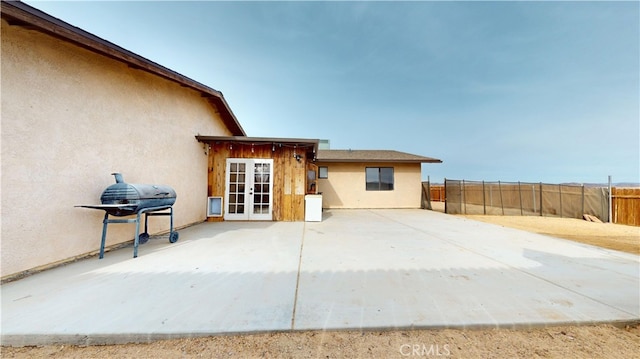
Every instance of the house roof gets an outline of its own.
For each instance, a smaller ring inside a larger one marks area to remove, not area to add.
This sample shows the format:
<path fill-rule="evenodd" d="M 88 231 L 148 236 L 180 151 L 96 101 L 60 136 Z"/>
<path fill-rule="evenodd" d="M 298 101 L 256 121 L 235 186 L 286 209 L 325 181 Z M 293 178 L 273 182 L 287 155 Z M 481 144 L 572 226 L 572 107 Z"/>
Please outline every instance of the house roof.
<path fill-rule="evenodd" d="M 1 17 L 13 26 L 19 26 L 38 31 L 79 46 L 93 52 L 127 64 L 131 68 L 138 69 L 177 83 L 183 86 L 200 92 L 202 97 L 206 99 L 219 110 L 222 120 L 233 135 L 240 136 L 247 135 L 231 110 L 222 93 L 132 52 L 47 14 L 22 2 L 1 0 Z"/>
<path fill-rule="evenodd" d="M 317 162 L 384 162 L 407 163 L 442 163 L 442 161 L 438 159 L 427 157 L 391 150 L 352 150 L 319 150 L 317 154 Z"/>

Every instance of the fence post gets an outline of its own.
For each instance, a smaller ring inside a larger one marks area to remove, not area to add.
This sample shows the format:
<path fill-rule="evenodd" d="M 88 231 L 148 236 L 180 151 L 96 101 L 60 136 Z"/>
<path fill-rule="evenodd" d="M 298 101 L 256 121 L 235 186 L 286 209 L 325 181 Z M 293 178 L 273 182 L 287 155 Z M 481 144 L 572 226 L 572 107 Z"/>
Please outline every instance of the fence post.
<path fill-rule="evenodd" d="M 612 198 L 612 192 L 611 175 L 609 175 L 608 178 L 608 193 L 609 191 L 608 198 L 608 203 L 609 201 L 608 210 L 608 223 L 613 223 L 612 220 L 612 205 L 613 207 Z"/>
<path fill-rule="evenodd" d="M 540 212 L 540 216 L 543 216 L 543 191 L 542 182 L 540 182 Z"/>
<path fill-rule="evenodd" d="M 433 210 L 431 202 L 432 201 L 431 190 L 430 182 L 430 178 L 428 175 L 428 183 L 427 181 L 428 186 L 427 190 L 428 198 L 427 197 L 428 203 L 428 208 L 429 210 Z"/>
<path fill-rule="evenodd" d="M 500 196 L 501 207 L 502 211 L 502 215 L 504 216 L 504 208 L 502 192 L 501 187 L 501 183 L 502 182 L 498 181 Z"/>
<path fill-rule="evenodd" d="M 444 180 L 444 185 L 445 195 L 446 193 L 447 184 L 447 180 L 445 177 Z M 448 213 L 447 210 L 447 204 L 446 195 L 445 197 L 445 207 L 444 212 L 447 213 Z"/>
<path fill-rule="evenodd" d="M 521 216 L 523 216 L 523 212 L 522 197 L 521 183 L 522 182 L 518 181 L 518 185 L 519 197 L 520 202 Z"/>
<path fill-rule="evenodd" d="M 483 197 L 483 214 L 486 215 L 486 203 L 485 186 L 485 182 L 483 179 L 482 183 Z"/>
<path fill-rule="evenodd" d="M 467 214 L 466 201 L 465 185 L 464 178 L 461 182 L 461 197 L 462 201 L 464 204 L 464 214 Z"/>
<path fill-rule="evenodd" d="M 431 203 L 432 199 L 431 192 L 430 180 L 430 176 L 428 176 L 427 180 L 427 184 L 428 188 L 427 189 L 427 194 L 428 208 L 429 210 L 433 210 Z"/>
<path fill-rule="evenodd" d="M 582 202 L 581 209 L 580 218 L 585 214 L 584 210 L 585 206 L 585 189 L 584 184 L 582 184 L 581 189 Z"/>
<path fill-rule="evenodd" d="M 422 194 L 424 198 L 422 205 L 422 209 L 432 210 L 431 201 L 431 192 L 430 183 L 430 179 L 428 176 L 428 179 L 426 183 L 426 189 L 425 187 L 425 183 L 422 183 Z"/>

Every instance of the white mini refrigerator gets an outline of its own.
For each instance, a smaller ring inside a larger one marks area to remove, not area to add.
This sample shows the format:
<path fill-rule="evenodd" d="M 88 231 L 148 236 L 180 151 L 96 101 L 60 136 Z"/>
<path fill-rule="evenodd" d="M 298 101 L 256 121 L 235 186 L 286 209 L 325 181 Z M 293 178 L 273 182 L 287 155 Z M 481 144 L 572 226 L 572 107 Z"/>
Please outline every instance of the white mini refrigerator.
<path fill-rule="evenodd" d="M 318 222 L 322 221 L 322 195 L 318 194 L 316 195 L 305 195 L 305 222 Z"/>

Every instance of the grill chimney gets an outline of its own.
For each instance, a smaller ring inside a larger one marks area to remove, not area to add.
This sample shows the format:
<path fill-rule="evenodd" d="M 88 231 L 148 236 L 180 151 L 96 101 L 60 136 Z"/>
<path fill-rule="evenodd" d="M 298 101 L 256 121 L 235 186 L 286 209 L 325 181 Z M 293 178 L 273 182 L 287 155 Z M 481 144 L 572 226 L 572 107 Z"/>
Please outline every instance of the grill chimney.
<path fill-rule="evenodd" d="M 115 179 L 116 183 L 124 183 L 123 177 L 121 173 L 113 173 L 111 174 L 115 176 Z"/>

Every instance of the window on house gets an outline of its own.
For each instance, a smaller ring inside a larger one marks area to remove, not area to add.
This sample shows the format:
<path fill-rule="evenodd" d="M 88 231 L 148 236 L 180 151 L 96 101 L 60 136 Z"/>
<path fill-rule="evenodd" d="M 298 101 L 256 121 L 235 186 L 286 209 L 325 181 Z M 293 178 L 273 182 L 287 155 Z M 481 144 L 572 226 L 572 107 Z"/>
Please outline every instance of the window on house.
<path fill-rule="evenodd" d="M 366 173 L 366 191 L 386 191 L 394 189 L 394 169 L 391 167 L 368 167 L 365 169 Z"/>
<path fill-rule="evenodd" d="M 321 179 L 327 179 L 328 177 L 328 167 L 322 167 L 322 166 L 318 168 L 319 172 L 319 176 L 317 176 Z"/>

